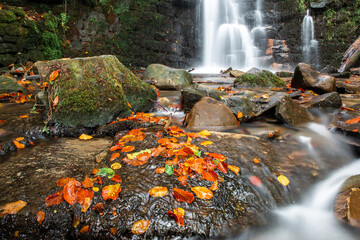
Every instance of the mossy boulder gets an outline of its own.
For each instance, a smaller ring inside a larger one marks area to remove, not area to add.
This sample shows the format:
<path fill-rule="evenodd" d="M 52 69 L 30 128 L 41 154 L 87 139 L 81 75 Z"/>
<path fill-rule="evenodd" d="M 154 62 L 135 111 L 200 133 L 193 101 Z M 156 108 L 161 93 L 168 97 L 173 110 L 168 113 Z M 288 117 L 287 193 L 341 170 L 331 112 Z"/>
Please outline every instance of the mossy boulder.
<path fill-rule="evenodd" d="M 148 111 L 153 107 L 153 102 L 157 97 L 155 90 L 148 84 L 139 79 L 114 56 L 110 55 L 103 55 L 103 56 L 84 58 L 66 59 L 55 60 L 47 62 L 43 61 L 35 63 L 43 82 L 49 81 L 49 77 L 52 72 L 59 70 L 59 75 L 54 80 L 50 82 L 47 92 L 49 103 L 52 108 L 48 109 L 48 115 L 51 121 L 70 127 L 93 127 L 108 123 L 118 117 L 125 117 L 130 115 L 132 111 L 136 112 L 141 111 L 143 112 Z M 58 104 L 54 104 L 54 99 L 58 97 L 59 101 Z"/>
<path fill-rule="evenodd" d="M 284 81 L 274 74 L 266 70 L 262 70 L 264 71 L 253 73 L 246 73 L 234 80 L 234 86 L 240 88 L 246 88 L 267 87 L 286 87 L 286 85 Z"/>
<path fill-rule="evenodd" d="M 26 91 L 24 87 L 16 83 L 16 79 L 10 77 L 4 76 L 0 76 L 0 93 L 18 92 L 22 92 Z"/>
<path fill-rule="evenodd" d="M 191 74 L 186 71 L 182 69 L 177 69 L 168 67 L 164 65 L 158 64 L 150 64 L 146 69 L 144 73 L 144 80 L 148 80 L 155 79 L 156 83 L 155 84 L 157 88 L 162 89 L 166 89 L 175 90 L 182 89 L 188 86 L 192 83 L 193 79 Z"/>

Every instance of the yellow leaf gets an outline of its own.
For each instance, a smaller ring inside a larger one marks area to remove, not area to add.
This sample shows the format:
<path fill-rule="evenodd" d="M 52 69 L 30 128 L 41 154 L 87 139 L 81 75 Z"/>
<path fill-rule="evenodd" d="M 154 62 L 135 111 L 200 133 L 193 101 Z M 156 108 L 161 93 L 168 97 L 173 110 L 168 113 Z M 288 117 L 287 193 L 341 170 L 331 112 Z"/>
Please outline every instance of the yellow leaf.
<path fill-rule="evenodd" d="M 93 138 L 94 137 L 84 134 L 82 134 L 79 138 L 79 139 L 84 140 L 89 140 Z"/>
<path fill-rule="evenodd" d="M 211 134 L 208 130 L 204 130 L 198 133 L 198 134 L 204 137 L 207 137 L 211 135 Z"/>
<path fill-rule="evenodd" d="M 94 187 L 91 189 L 95 192 L 98 192 L 99 190 L 99 188 L 98 187 Z"/>
<path fill-rule="evenodd" d="M 111 163 L 111 168 L 115 170 L 119 169 L 123 166 L 119 163 L 113 163 L 112 165 Z"/>
<path fill-rule="evenodd" d="M 150 225 L 150 221 L 148 220 L 142 220 L 135 222 L 132 227 L 131 232 L 134 234 L 139 234 L 137 235 L 145 233 Z"/>
<path fill-rule="evenodd" d="M 288 178 L 283 175 L 279 175 L 281 176 L 277 176 L 279 177 L 277 178 L 280 183 L 285 186 L 287 186 L 290 182 Z"/>
<path fill-rule="evenodd" d="M 232 165 L 228 165 L 228 169 L 229 169 L 238 175 L 240 171 L 240 168 L 236 166 Z"/>
<path fill-rule="evenodd" d="M 149 190 L 149 195 L 153 196 L 154 197 L 162 197 L 166 195 L 168 190 L 167 187 L 155 187 Z"/>
<path fill-rule="evenodd" d="M 220 95 L 220 99 L 224 101 L 226 100 L 221 96 Z"/>
<path fill-rule="evenodd" d="M 214 143 L 211 141 L 204 141 L 199 144 L 205 146 L 206 145 L 210 145 Z"/>
<path fill-rule="evenodd" d="M 177 215 L 181 215 L 184 216 L 185 214 L 185 210 L 182 208 L 177 208 L 172 211 Z"/>
<path fill-rule="evenodd" d="M 243 117 L 242 111 L 241 113 L 240 110 L 237 114 L 237 118 L 239 119 Z"/>
<path fill-rule="evenodd" d="M 205 187 L 192 187 L 191 190 L 195 193 L 198 198 L 203 199 L 210 199 L 214 196 L 213 195 L 212 191 Z"/>
<path fill-rule="evenodd" d="M 2 212 L 0 211 L 0 217 L 1 217 L 7 214 L 15 214 L 19 211 L 28 204 L 24 201 L 20 200 L 19 201 L 6 204 L 5 205 L 0 207 L 0 210 L 3 210 Z"/>

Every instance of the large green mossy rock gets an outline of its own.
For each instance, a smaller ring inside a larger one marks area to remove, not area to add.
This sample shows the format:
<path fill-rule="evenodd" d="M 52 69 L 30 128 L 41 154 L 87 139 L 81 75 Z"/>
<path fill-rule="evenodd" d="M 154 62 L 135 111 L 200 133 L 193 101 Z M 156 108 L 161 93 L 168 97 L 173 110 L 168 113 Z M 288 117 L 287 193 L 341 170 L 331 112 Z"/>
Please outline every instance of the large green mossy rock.
<path fill-rule="evenodd" d="M 286 87 L 286 83 L 281 79 L 277 76 L 269 71 L 263 70 L 263 71 L 255 73 L 246 73 L 237 78 L 234 82 L 234 86 L 240 88 L 246 88 L 267 87 Z"/>
<path fill-rule="evenodd" d="M 70 127 L 93 127 L 111 122 L 117 117 L 125 117 L 130 115 L 131 111 L 138 112 L 142 112 L 149 111 L 153 106 L 153 102 L 157 97 L 155 90 L 148 84 L 139 79 L 114 56 L 110 55 L 104 55 L 102 56 L 85 58 L 65 59 L 55 60 L 46 62 L 42 61 L 35 64 L 43 81 L 48 81 L 50 74 L 54 71 L 59 70 L 59 74 L 57 78 L 50 83 L 47 92 L 49 100 L 49 106 L 53 106 L 54 99 L 58 96 L 59 101 L 55 108 L 50 108 L 48 116 L 51 116 L 51 121 Z M 130 108 L 127 102 L 132 106 Z"/>
<path fill-rule="evenodd" d="M 173 90 L 177 90 L 182 89 L 188 86 L 192 83 L 193 79 L 191 74 L 186 71 L 182 69 L 177 69 L 168 67 L 164 65 L 158 64 L 151 64 L 145 70 L 143 78 L 146 80 L 156 80 L 155 84 L 157 88 L 167 90 L 165 89 Z"/>
<path fill-rule="evenodd" d="M 20 92 L 23 92 L 27 90 L 22 86 L 18 84 L 17 85 L 16 79 L 10 77 L 4 76 L 0 76 L 0 93 Z"/>

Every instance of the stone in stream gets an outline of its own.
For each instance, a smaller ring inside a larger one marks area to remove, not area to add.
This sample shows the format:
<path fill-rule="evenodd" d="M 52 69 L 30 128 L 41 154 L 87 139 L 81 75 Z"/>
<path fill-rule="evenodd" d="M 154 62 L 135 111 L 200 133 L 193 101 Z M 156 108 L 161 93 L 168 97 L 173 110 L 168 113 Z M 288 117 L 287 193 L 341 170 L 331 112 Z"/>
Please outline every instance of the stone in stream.
<path fill-rule="evenodd" d="M 276 75 L 280 77 L 281 78 L 293 77 L 294 73 L 289 71 L 279 71 L 281 72 L 276 72 Z"/>
<path fill-rule="evenodd" d="M 237 119 L 227 106 L 221 102 L 209 97 L 203 97 L 200 101 L 195 104 L 188 115 L 185 120 L 185 124 L 188 128 L 193 129 L 219 128 L 223 128 L 236 127 L 238 123 Z"/>
<path fill-rule="evenodd" d="M 355 104 L 355 105 L 348 107 L 350 108 L 345 108 L 340 110 L 336 113 L 332 124 L 336 129 L 336 130 L 341 132 L 348 136 L 352 137 L 356 137 L 354 138 L 358 140 L 360 128 L 360 122 L 356 121 L 352 123 L 348 122 L 349 120 L 358 118 L 360 115 L 360 104 Z"/>
<path fill-rule="evenodd" d="M 318 108 L 326 110 L 327 109 L 337 109 L 341 107 L 342 105 L 342 100 L 340 94 L 336 92 L 330 92 L 332 93 L 328 93 L 312 97 L 309 101 L 305 106 L 305 107 L 310 108 Z"/>
<path fill-rule="evenodd" d="M 93 127 L 109 123 L 117 117 L 125 117 L 130 115 L 131 111 L 138 112 L 144 112 L 148 111 L 152 108 L 157 97 L 156 91 L 148 84 L 139 79 L 114 56 L 110 55 L 104 55 L 97 57 L 66 59 L 61 59 L 57 60 L 36 62 L 35 65 L 43 82 L 48 81 L 51 73 L 55 71 L 59 70 L 59 74 L 49 85 L 47 93 L 50 107 L 47 114 L 51 121 L 55 122 L 67 127 Z M 58 98 L 58 103 L 54 104 L 56 98 Z"/>
<path fill-rule="evenodd" d="M 143 79 L 148 80 L 156 79 L 155 86 L 162 90 L 179 90 L 188 86 L 193 82 L 192 74 L 183 69 L 179 69 L 171 68 L 167 66 L 159 64 L 150 64 L 144 72 Z"/>
<path fill-rule="evenodd" d="M 316 71 L 309 65 L 305 63 L 299 63 L 295 69 L 294 75 L 291 82 L 291 87 L 299 89 L 300 88 L 304 89 L 305 90 L 313 90 L 313 91 L 321 94 L 331 92 L 336 90 L 335 82 L 335 78 L 330 76 L 324 75 Z"/>
<path fill-rule="evenodd" d="M 244 73 L 245 75 L 245 72 L 238 70 L 234 70 L 230 71 L 229 75 L 231 76 L 229 77 L 233 77 L 237 78 L 243 75 Z"/>
<path fill-rule="evenodd" d="M 0 94 L 3 93 L 20 92 L 26 92 L 27 90 L 22 86 L 18 84 L 17 83 L 16 79 L 15 79 L 11 77 L 4 76 L 0 76 Z"/>
<path fill-rule="evenodd" d="M 284 81 L 274 74 L 266 70 L 263 70 L 263 71 L 255 73 L 247 73 L 237 78 L 234 82 L 234 86 L 238 88 L 255 88 L 260 87 L 258 88 L 265 87 L 286 87 L 286 85 Z"/>
<path fill-rule="evenodd" d="M 292 126 L 296 126 L 304 124 L 309 122 L 313 120 L 311 113 L 310 113 L 303 107 L 288 96 L 285 96 L 280 102 L 276 108 L 276 112 L 275 115 L 278 120 L 283 122 Z"/>

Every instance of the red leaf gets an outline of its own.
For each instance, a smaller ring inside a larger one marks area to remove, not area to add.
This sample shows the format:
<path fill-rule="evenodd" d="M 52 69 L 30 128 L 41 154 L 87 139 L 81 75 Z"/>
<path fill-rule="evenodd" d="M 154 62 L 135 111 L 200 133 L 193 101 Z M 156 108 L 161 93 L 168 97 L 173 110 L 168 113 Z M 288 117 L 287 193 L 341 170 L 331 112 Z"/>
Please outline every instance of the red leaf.
<path fill-rule="evenodd" d="M 177 201 L 182 202 L 186 202 L 190 204 L 194 199 L 194 195 L 191 193 L 187 191 L 182 190 L 177 188 L 174 188 L 173 191 L 173 195 L 176 199 Z"/>
<path fill-rule="evenodd" d="M 228 164 L 224 162 L 219 162 L 218 166 L 217 164 L 219 170 L 222 172 L 227 173 L 228 171 Z"/>
<path fill-rule="evenodd" d="M 82 205 L 83 205 L 83 204 L 85 200 L 85 198 L 90 198 L 91 200 L 94 196 L 94 192 L 90 190 L 81 189 L 81 187 L 76 193 L 77 199 L 79 204 Z"/>
<path fill-rule="evenodd" d="M 218 180 L 218 175 L 212 170 L 208 170 L 210 171 L 203 171 L 202 174 L 203 178 L 208 181 L 214 182 Z"/>
<path fill-rule="evenodd" d="M 121 190 L 120 184 L 115 184 L 117 185 L 109 185 L 103 188 L 102 191 L 102 196 L 104 200 L 106 200 L 110 199 L 114 200 L 118 198 L 118 194 L 122 191 Z"/>
<path fill-rule="evenodd" d="M 93 181 L 89 178 L 86 176 L 83 182 L 81 182 L 82 186 L 85 188 L 92 188 L 93 186 Z"/>
<path fill-rule="evenodd" d="M 63 195 L 63 191 L 60 191 L 52 195 L 46 197 L 45 200 L 45 206 L 49 207 L 50 206 L 57 205 L 64 201 Z"/>
<path fill-rule="evenodd" d="M 126 146 L 122 148 L 121 152 L 130 152 L 134 150 L 136 148 L 133 146 Z"/>
<path fill-rule="evenodd" d="M 160 155 L 165 149 L 166 151 L 166 148 L 162 147 L 160 146 L 162 145 L 158 145 L 158 147 L 153 150 L 152 151 L 151 155 L 152 157 L 156 157 Z"/>
<path fill-rule="evenodd" d="M 77 202 L 77 194 L 76 194 L 80 187 L 81 187 L 81 183 L 75 180 L 71 180 L 64 186 L 63 195 L 64 199 L 71 205 L 72 205 Z"/>
<path fill-rule="evenodd" d="M 180 208 L 177 208 L 172 211 L 170 209 L 167 213 L 167 215 L 170 215 L 174 217 L 177 224 L 181 226 L 184 226 L 184 217 L 185 213 L 184 209 Z"/>
<path fill-rule="evenodd" d="M 224 155 L 215 153 L 209 153 L 208 156 L 212 157 L 220 161 L 222 161 L 226 160 L 226 157 Z"/>
<path fill-rule="evenodd" d="M 103 183 L 103 182 L 100 176 L 97 176 L 97 180 L 100 185 L 104 184 Z"/>
<path fill-rule="evenodd" d="M 261 179 L 256 176 L 251 176 L 253 177 L 249 177 L 251 178 L 249 179 L 252 184 L 256 186 L 260 186 L 262 182 Z"/>
<path fill-rule="evenodd" d="M 122 146 L 116 146 L 118 145 L 112 147 L 108 150 L 112 151 L 116 151 L 122 149 Z"/>
<path fill-rule="evenodd" d="M 111 180 L 117 182 L 118 183 L 122 182 L 122 180 L 120 176 L 116 174 L 115 176 L 111 178 Z"/>
<path fill-rule="evenodd" d="M 63 187 L 69 182 L 75 180 L 74 178 L 62 178 L 58 180 L 57 181 L 57 186 L 59 187 Z"/>

